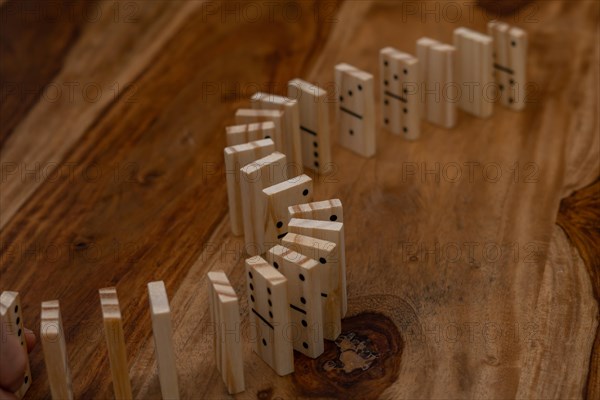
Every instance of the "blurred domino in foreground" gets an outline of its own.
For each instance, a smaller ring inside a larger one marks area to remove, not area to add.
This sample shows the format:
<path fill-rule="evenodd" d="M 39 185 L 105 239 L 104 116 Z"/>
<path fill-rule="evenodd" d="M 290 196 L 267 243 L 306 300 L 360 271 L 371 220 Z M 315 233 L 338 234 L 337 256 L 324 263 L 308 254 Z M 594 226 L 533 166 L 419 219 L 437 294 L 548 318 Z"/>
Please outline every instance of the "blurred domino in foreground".
<path fill-rule="evenodd" d="M 52 398 L 56 400 L 61 399 L 73 399 L 71 375 L 68 363 L 68 358 L 66 349 L 65 338 L 60 310 L 59 304 L 58 300 L 43 302 L 41 306 L 41 312 L 40 335 Z"/>
<path fill-rule="evenodd" d="M 243 365 L 239 305 L 238 298 L 224 271 L 212 271 L 207 274 L 209 282 L 209 298 L 211 319 L 215 330 L 214 343 L 216 365 L 228 390 L 229 394 L 235 394 L 245 390 L 244 372 Z"/>
<path fill-rule="evenodd" d="M 179 395 L 178 380 L 175 355 L 173 347 L 173 340 L 171 316 L 171 312 L 165 286 L 163 281 L 156 281 L 147 284 L 149 299 L 152 322 L 152 327 L 155 345 L 161 391 L 163 399 L 179 399 Z"/>
<path fill-rule="evenodd" d="M 8 335 L 14 335 L 19 342 L 25 354 L 26 361 L 26 369 L 24 373 L 22 386 L 13 394 L 21 400 L 31 385 L 32 381 L 28 355 L 27 346 L 23 324 L 22 310 L 19 293 L 11 291 L 4 291 L 0 296 L 0 311 L 1 323 L 6 325 Z"/>
<path fill-rule="evenodd" d="M 115 398 L 120 399 L 133 399 L 131 388 L 123 329 L 122 320 L 116 288 L 111 287 L 98 290 L 100 298 L 106 340 L 114 388 Z"/>

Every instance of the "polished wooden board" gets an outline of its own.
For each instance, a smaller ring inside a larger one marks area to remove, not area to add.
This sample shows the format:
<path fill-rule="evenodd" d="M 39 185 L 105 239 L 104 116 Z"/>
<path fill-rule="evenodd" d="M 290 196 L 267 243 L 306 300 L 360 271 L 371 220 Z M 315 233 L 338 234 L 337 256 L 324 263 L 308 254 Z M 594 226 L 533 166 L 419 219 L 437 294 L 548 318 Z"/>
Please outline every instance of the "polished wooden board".
<path fill-rule="evenodd" d="M 485 33 L 488 19 L 472 2 L 463 8 L 459 21 L 424 14 L 425 3 L 415 2 L 415 10 L 388 1 L 332 3 L 301 3 L 299 18 L 275 13 L 271 21 L 264 2 L 260 19 L 251 20 L 214 2 L 102 2 L 89 4 L 90 16 L 79 14 L 80 5 L 59 17 L 23 14 L 12 0 L 0 4 L 0 11 L 17 8 L 0 28 L 10 48 L 2 47 L 0 78 L 26 88 L 28 83 L 61 88 L 61 100 L 18 91 L 2 103 L 0 216 L 2 253 L 0 267 L 3 289 L 20 291 L 28 327 L 38 327 L 41 301 L 60 299 L 75 398 L 111 398 L 112 386 L 97 294 L 99 287 L 118 286 L 134 398 L 161 398 L 145 284 L 163 279 L 170 297 L 182 397 L 222 398 L 226 391 L 213 361 L 208 309 L 204 277 L 209 270 L 224 269 L 238 293 L 245 288 L 243 240 L 230 235 L 223 158 L 226 126 L 235 125 L 234 110 L 250 107 L 249 97 L 258 89 L 285 95 L 288 80 L 300 77 L 334 94 L 332 67 L 342 61 L 378 75 L 378 51 L 387 45 L 414 54 L 415 41 L 424 35 L 450 44 L 454 28 L 463 26 Z M 334 172 L 314 178 L 315 200 L 338 198 L 343 201 L 348 267 L 349 317 L 369 309 L 391 318 L 404 341 L 399 369 L 381 393 L 383 398 L 514 398 L 576 397 L 598 386 L 598 375 L 590 374 L 592 347 L 597 330 L 597 304 L 583 259 L 555 223 L 562 200 L 598 177 L 598 63 L 596 2 L 538 1 L 499 19 L 528 31 L 527 106 L 519 113 L 497 105 L 491 118 L 481 120 L 459 111 L 456 128 L 449 130 L 422 123 L 420 139 L 411 143 L 377 128 L 377 156 L 366 160 L 333 143 Z M 303 388 L 293 377 L 278 377 L 243 343 L 247 390 L 239 398 L 296 398 Z M 27 396 L 49 398 L 41 346 L 31 352 L 33 383 Z M 94 103 L 92 82 L 101 84 L 103 95 Z M 80 83 L 73 102 L 69 101 L 69 82 Z M 37 162 L 50 168 L 22 177 Z M 247 303 L 243 298 L 239 307 L 247 324 Z M 274 21 L 281 33 L 271 35 Z M 103 16 L 92 17 L 97 6 Z M 583 205 L 568 203 L 575 211 Z M 381 100 L 376 90 L 376 110 Z"/>

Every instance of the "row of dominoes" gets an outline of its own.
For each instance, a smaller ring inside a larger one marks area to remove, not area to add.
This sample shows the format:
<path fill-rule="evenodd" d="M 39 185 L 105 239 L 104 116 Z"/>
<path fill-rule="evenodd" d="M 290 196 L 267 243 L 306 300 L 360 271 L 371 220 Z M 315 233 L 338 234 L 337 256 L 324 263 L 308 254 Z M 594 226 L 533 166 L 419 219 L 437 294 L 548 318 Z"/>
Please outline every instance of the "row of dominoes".
<path fill-rule="evenodd" d="M 258 92 L 251 98 L 253 109 L 238 109 L 235 116 L 237 125 L 226 127 L 227 143 L 224 153 L 229 208 L 232 232 L 236 235 L 244 234 L 247 253 L 251 255 L 261 255 L 287 233 L 287 206 L 311 201 L 313 196 L 312 180 L 302 173 L 304 166 L 320 172 L 328 168 L 331 160 L 328 105 L 326 101 L 327 91 L 300 79 L 294 79 L 288 83 L 288 97 Z"/>
<path fill-rule="evenodd" d="M 525 103 L 527 34 L 522 29 L 492 20 L 488 25 L 487 35 L 465 28 L 459 28 L 454 31 L 453 46 L 425 37 L 418 40 L 416 46 L 416 57 L 388 46 L 380 51 L 380 66 L 382 113 L 383 126 L 395 134 L 401 134 L 407 139 L 417 139 L 420 135 L 421 118 L 445 128 L 452 128 L 457 122 L 457 107 L 470 114 L 483 118 L 491 116 L 495 99 L 499 98 L 502 104 L 514 110 L 523 110 Z M 235 114 L 238 125 L 227 128 L 227 142 L 229 146 L 272 137 L 277 151 L 284 153 L 297 169 L 304 166 L 321 173 L 331 160 L 327 97 L 326 91 L 296 78 L 288 84 L 288 98 L 257 92 L 252 98 L 254 109 L 241 109 Z M 374 101 L 374 75 L 343 63 L 335 66 L 335 84 L 338 91 L 336 112 L 339 144 L 365 157 L 374 156 L 376 149 L 376 123 Z"/>
<path fill-rule="evenodd" d="M 342 203 L 337 199 L 288 206 L 287 224 L 289 232 L 267 251 L 265 257 L 255 256 L 245 260 L 249 314 L 253 350 L 278 374 L 282 376 L 294 372 L 293 354 L 294 350 L 314 359 L 324 352 L 324 339 L 335 340 L 341 332 L 341 320 L 347 311 L 345 250 Z M 210 284 L 211 315 L 215 330 L 216 363 L 230 394 L 244 391 L 243 361 L 241 357 L 241 343 L 233 338 L 241 336 L 230 333 L 241 330 L 238 297 L 223 271 L 208 272 Z"/>
<path fill-rule="evenodd" d="M 454 46 L 424 37 L 416 42 L 416 57 L 391 47 L 382 48 L 379 56 L 383 126 L 394 134 L 401 134 L 407 139 L 417 139 L 420 135 L 421 118 L 446 128 L 453 128 L 457 119 L 457 106 L 464 111 L 481 118 L 491 116 L 495 99 L 499 97 L 502 104 L 514 110 L 523 110 L 525 103 L 525 81 L 527 38 L 526 31 L 497 21 L 491 21 L 488 25 L 488 36 L 463 27 L 454 30 Z M 346 64 L 338 64 L 335 68 L 335 82 L 340 91 L 337 110 L 340 144 L 368 158 L 375 154 L 375 121 L 373 83 L 373 75 Z"/>
<path fill-rule="evenodd" d="M 303 165 L 320 173 L 327 168 L 331 158 L 330 148 L 329 117 L 327 102 L 327 91 L 300 79 L 295 79 L 288 82 L 288 97 L 260 92 L 254 94 L 251 99 L 252 108 L 237 110 L 235 116 L 236 125 L 227 127 L 226 132 L 227 146 L 233 146 L 268 138 L 272 139 L 278 152 L 285 154 L 289 163 L 294 166 L 297 171 L 301 171 Z"/>
<path fill-rule="evenodd" d="M 42 302 L 41 309 L 40 335 L 52 399 L 73 399 L 70 370 L 60 308 L 58 300 Z M 172 338 L 172 331 L 170 309 L 165 287 L 162 281 L 148 283 L 148 289 L 154 339 L 162 395 L 164 399 L 179 399 L 179 394 L 177 373 Z M 112 287 L 99 290 L 103 321 L 115 396 L 119 399 L 133 399 L 132 395 L 121 314 L 116 288 Z M 4 326 L 8 327 L 8 335 L 16 336 L 26 354 L 27 349 L 24 337 L 22 310 L 18 292 L 4 291 L 0 298 L 0 312 Z M 32 383 L 28 359 L 22 386 L 14 395 L 21 400 Z"/>

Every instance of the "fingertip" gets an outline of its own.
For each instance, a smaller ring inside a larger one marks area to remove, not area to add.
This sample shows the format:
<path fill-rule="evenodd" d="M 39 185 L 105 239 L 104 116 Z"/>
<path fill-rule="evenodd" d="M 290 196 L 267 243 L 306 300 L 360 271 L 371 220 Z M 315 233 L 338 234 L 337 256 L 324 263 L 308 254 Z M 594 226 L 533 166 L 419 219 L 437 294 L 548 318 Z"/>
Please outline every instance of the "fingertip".
<path fill-rule="evenodd" d="M 0 390 L 0 400 L 18 400 L 18 399 L 14 394 L 1 389 Z"/>
<path fill-rule="evenodd" d="M 27 364 L 27 355 L 20 342 L 15 335 L 7 335 L 6 340 L 0 346 L 1 359 L 0 366 L 0 388 L 12 392 L 18 390 L 22 385 Z M 9 362 L 4 361 L 9 359 Z"/>
<path fill-rule="evenodd" d="M 32 352 L 31 351 L 35 346 L 37 342 L 37 338 L 34 332 L 28 328 L 24 328 L 25 336 L 28 352 Z"/>

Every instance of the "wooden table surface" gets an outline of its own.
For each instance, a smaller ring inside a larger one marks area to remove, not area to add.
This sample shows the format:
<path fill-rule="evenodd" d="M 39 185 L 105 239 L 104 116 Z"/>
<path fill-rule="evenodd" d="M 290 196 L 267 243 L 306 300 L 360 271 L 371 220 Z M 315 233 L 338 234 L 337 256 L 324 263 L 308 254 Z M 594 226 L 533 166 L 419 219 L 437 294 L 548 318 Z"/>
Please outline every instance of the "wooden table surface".
<path fill-rule="evenodd" d="M 352 398 L 600 398 L 598 317 L 600 214 L 598 94 L 599 60 L 599 7 L 596 1 L 538 1 L 499 16 L 485 12 L 474 3 L 358 1 L 289 4 L 185 1 L 83 1 L 5 0 L 0 3 L 0 76 L 2 87 L 0 137 L 2 172 L 0 203 L 1 246 L 0 287 L 21 292 L 26 326 L 39 330 L 41 300 L 60 299 L 76 398 L 113 398 L 97 289 L 115 284 L 120 297 L 134 397 L 160 398 L 146 288 L 147 281 L 164 280 L 171 299 L 181 398 L 228 398 L 213 358 L 205 274 L 210 270 L 225 269 L 241 299 L 243 326 L 247 334 L 243 240 L 230 234 L 223 163 L 224 127 L 232 123 L 235 109 L 249 105 L 248 97 L 258 90 L 285 94 L 287 80 L 299 77 L 333 89 L 333 65 L 344 61 L 377 74 L 378 50 L 388 45 L 413 53 L 416 40 L 424 35 L 450 43 L 453 29 L 461 25 L 485 32 L 486 21 L 496 17 L 529 31 L 527 108 L 521 113 L 497 106 L 489 119 L 478 119 L 460 112 L 458 126 L 448 131 L 423 122 L 421 139 L 412 143 L 378 129 L 377 157 L 367 160 L 334 145 L 334 172 L 315 177 L 315 199 L 340 198 L 344 203 L 349 313 L 343 327 L 378 356 L 366 370 L 324 372 L 322 359 L 312 362 L 298 356 L 295 375 L 279 378 L 251 350 L 247 335 L 242 335 L 247 390 L 237 398 L 284 399 L 313 396 Z M 50 398 L 41 346 L 31 352 L 33 383 L 27 398 Z M 336 361 L 335 345 L 328 343 L 328 361 Z"/>

